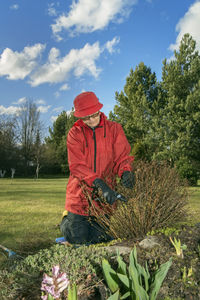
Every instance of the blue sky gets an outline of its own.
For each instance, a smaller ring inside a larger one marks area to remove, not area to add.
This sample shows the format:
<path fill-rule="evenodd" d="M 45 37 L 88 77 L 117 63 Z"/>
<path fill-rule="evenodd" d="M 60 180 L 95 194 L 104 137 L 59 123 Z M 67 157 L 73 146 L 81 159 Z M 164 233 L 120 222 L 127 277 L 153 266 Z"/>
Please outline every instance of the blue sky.
<path fill-rule="evenodd" d="M 135 68 L 142 61 L 156 73 L 158 80 L 161 80 L 163 58 L 172 58 L 174 49 L 178 49 L 180 41 L 184 33 L 189 32 L 197 42 L 197 47 L 200 51 L 200 1 L 184 0 L 68 0 L 53 1 L 46 0 L 0 0 L 0 115 L 11 115 L 18 112 L 20 104 L 27 98 L 31 99 L 36 102 L 41 113 L 41 117 L 46 127 L 51 126 L 57 115 L 63 110 L 70 111 L 73 105 L 73 98 L 82 91 L 94 91 L 104 106 L 102 110 L 107 115 L 116 103 L 115 98 L 115 91 L 122 91 L 131 68 Z"/>

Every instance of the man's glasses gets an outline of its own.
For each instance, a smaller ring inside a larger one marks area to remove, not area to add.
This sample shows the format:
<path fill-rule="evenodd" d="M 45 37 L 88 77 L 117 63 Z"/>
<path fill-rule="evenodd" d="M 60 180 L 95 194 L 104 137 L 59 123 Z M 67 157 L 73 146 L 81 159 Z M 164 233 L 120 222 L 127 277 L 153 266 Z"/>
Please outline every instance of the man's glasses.
<path fill-rule="evenodd" d="M 91 119 L 95 118 L 99 116 L 99 110 L 98 112 L 88 116 L 81 118 L 83 121 L 87 121 Z"/>

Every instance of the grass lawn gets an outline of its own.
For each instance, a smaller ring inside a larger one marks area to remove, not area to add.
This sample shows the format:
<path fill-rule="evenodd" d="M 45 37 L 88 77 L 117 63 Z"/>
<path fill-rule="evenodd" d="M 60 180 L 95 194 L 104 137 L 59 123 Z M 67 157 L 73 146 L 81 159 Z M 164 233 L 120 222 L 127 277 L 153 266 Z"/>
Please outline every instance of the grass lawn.
<path fill-rule="evenodd" d="M 44 248 L 53 243 L 54 243 L 56 237 L 62 236 L 61 235 L 58 225 L 60 222 L 62 217 L 62 213 L 64 209 L 67 178 L 45 179 L 40 179 L 36 180 L 32 179 L 4 179 L 0 179 L 0 244 L 17 252 L 23 254 L 31 254 L 40 248 Z M 4 252 L 0 250 L 0 262 L 5 257 Z"/>
<path fill-rule="evenodd" d="M 56 237 L 62 236 L 61 235 L 58 224 L 60 223 L 65 203 L 65 198 L 67 179 L 65 178 L 47 179 L 40 179 L 36 180 L 32 179 L 4 179 L 4 178 L 0 180 L 0 244 L 22 255 L 31 254 L 42 248 L 46 248 L 54 243 Z M 200 222 L 200 185 L 190 188 L 189 210 L 192 213 L 191 222 L 194 223 Z M 3 251 L 0 250 L 0 261 L 4 260 L 6 257 Z"/>
<path fill-rule="evenodd" d="M 194 187 L 190 187 L 189 192 L 189 210 L 191 213 L 191 222 L 194 223 L 200 222 L 200 179 L 198 182 L 198 185 Z"/>

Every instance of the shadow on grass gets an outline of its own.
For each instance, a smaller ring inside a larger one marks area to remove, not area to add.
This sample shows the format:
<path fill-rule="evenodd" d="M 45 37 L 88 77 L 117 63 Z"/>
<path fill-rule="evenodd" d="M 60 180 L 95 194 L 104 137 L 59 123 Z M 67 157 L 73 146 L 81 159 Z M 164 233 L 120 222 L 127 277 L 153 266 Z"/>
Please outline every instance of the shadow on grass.
<path fill-rule="evenodd" d="M 43 249 L 47 249 L 51 247 L 54 243 L 55 244 L 54 240 L 49 238 L 41 239 L 43 238 L 36 238 L 35 240 L 31 239 L 24 243 L 24 242 L 18 245 L 18 252 L 20 255 L 25 257 L 29 255 L 33 255 L 37 253 L 39 251 Z"/>
<path fill-rule="evenodd" d="M 52 247 L 53 244 L 56 244 L 51 240 L 53 239 L 49 239 L 43 240 L 38 239 L 34 241 L 30 241 L 22 244 L 16 243 L 16 248 L 15 246 L 14 252 L 15 252 L 17 257 L 24 258 L 28 256 L 29 255 L 33 255 L 37 253 L 41 250 L 43 249 L 47 249 L 51 247 Z M 6 261 L 9 257 L 7 253 L 7 252 L 2 249 L 0 249 L 0 261 L 1 263 L 6 262 Z M 9 248 L 9 250 L 14 250 Z M 3 246 L 5 246 L 4 244 Z"/>
<path fill-rule="evenodd" d="M 9 238 L 12 238 L 10 239 L 14 238 L 14 234 L 6 232 L 4 232 L 0 231 L 0 244 L 4 243 L 4 239 L 5 240 Z"/>

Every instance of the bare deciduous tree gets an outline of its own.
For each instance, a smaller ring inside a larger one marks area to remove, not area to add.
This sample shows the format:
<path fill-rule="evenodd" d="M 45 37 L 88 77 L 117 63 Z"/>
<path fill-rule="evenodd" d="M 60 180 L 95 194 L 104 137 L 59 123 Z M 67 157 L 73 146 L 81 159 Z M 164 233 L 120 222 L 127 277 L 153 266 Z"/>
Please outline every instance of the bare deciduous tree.
<path fill-rule="evenodd" d="M 8 170 L 12 167 L 15 167 L 16 158 L 18 154 L 16 144 L 17 139 L 16 124 L 16 118 L 14 117 L 1 115 L 0 118 L 0 165 L 2 169 L 4 169 Z"/>
<path fill-rule="evenodd" d="M 24 167 L 26 168 L 34 158 L 34 146 L 36 142 L 38 132 L 42 132 L 41 131 L 40 112 L 39 111 L 36 104 L 27 98 L 26 101 L 21 105 L 19 114 L 18 118 L 19 130 L 19 135 L 23 159 L 24 161 Z"/>

